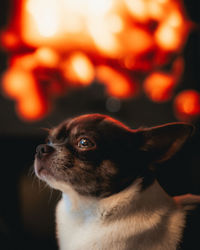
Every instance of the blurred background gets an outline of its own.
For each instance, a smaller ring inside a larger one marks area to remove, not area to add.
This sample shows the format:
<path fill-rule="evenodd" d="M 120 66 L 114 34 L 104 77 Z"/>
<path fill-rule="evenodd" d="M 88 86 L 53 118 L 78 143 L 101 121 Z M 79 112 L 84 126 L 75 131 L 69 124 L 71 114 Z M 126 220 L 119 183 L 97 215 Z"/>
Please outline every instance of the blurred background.
<path fill-rule="evenodd" d="M 1 79 L 0 112 L 1 116 L 0 129 L 1 172 L 0 189 L 1 204 L 0 209 L 0 239 L 2 243 L 2 249 L 57 249 L 55 237 L 55 221 L 54 212 L 56 204 L 60 197 L 60 192 L 51 190 L 35 178 L 33 171 L 33 163 L 36 146 L 44 141 L 46 134 L 43 128 L 51 128 L 67 118 L 87 113 L 103 113 L 118 119 L 133 128 L 159 125 L 164 123 L 179 121 L 190 122 L 196 126 L 196 132 L 180 152 L 169 161 L 159 166 L 156 173 L 161 184 L 170 195 L 189 193 L 200 194 L 200 132 L 200 25 L 200 2 L 193 0 L 176 1 L 170 0 L 114 0 L 106 1 L 76 0 L 72 1 L 64 0 L 58 2 L 54 0 L 1 0 L 0 15 L 0 69 Z M 200 249 L 199 238 L 200 208 L 197 208 L 189 217 L 185 249 Z"/>

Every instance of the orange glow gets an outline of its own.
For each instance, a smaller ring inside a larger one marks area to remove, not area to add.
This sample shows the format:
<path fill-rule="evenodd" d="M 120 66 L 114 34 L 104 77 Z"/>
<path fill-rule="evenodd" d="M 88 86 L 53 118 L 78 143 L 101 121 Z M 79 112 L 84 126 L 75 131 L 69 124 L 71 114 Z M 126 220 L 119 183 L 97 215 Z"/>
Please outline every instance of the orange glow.
<path fill-rule="evenodd" d="M 180 46 L 181 42 L 182 44 L 181 38 L 177 36 L 176 31 L 174 28 L 166 24 L 162 24 L 157 31 L 156 34 L 155 34 L 158 45 L 164 49 L 171 50 L 177 50 Z"/>
<path fill-rule="evenodd" d="M 53 0 L 41 0 L 43 1 L 37 0 L 27 0 L 26 3 L 26 10 L 33 18 L 40 34 L 45 37 L 50 37 L 56 34 L 58 27 L 60 18 L 59 15 L 59 5 Z"/>
<path fill-rule="evenodd" d="M 175 81 L 174 76 L 159 72 L 154 72 L 156 73 L 153 73 L 149 76 L 146 79 L 144 83 L 144 90 L 147 96 L 152 100 L 156 102 L 163 102 L 167 101 L 171 98 L 173 91 L 175 83 Z"/>
<path fill-rule="evenodd" d="M 3 77 L 2 80 L 3 89 L 6 95 L 17 100 L 17 104 L 16 106 L 17 112 L 19 116 L 28 121 L 28 120 L 31 121 L 35 120 L 40 119 L 49 111 L 49 107 L 48 107 L 44 98 L 45 97 L 42 97 L 38 91 L 37 84 L 31 73 L 16 68 L 6 72 Z"/>
<path fill-rule="evenodd" d="M 22 99 L 17 103 L 16 110 L 19 116 L 27 121 L 33 121 L 39 119 L 40 119 L 48 112 L 49 108 L 47 104 L 45 103 L 44 102 L 43 98 L 38 97 L 40 96 L 34 95 L 28 95 L 26 98 Z"/>
<path fill-rule="evenodd" d="M 51 49 L 50 48 L 46 48 L 40 47 L 42 48 L 37 49 L 35 53 L 35 56 L 39 64 L 44 66 L 51 67 L 55 67 L 57 66 L 59 61 L 59 57 L 57 53 Z"/>
<path fill-rule="evenodd" d="M 18 47 L 19 43 L 19 39 L 18 38 L 14 32 L 6 31 L 7 32 L 3 32 L 1 35 L 1 42 L 4 47 L 11 49 L 16 49 L 14 48 Z"/>
<path fill-rule="evenodd" d="M 150 99 L 157 102 L 167 101 L 172 96 L 174 88 L 180 78 L 183 71 L 184 63 L 178 56 L 189 34 L 189 22 L 183 8 L 183 1 L 164 0 L 45 0 L 15 0 L 18 7 L 9 28 L 1 33 L 0 42 L 11 54 L 9 60 L 9 67 L 3 78 L 3 89 L 6 94 L 17 101 L 18 111 L 22 116 L 39 118 L 41 114 L 47 112 L 47 107 L 57 97 L 66 94 L 69 89 L 79 86 L 87 86 L 93 82 L 95 78 L 105 85 L 107 94 L 119 98 L 126 98 L 134 96 L 138 90 L 138 81 L 142 82 L 145 78 L 144 90 Z M 166 65 L 171 65 L 172 72 L 167 74 L 162 72 Z M 29 94 L 30 103 L 22 97 Z M 36 108 L 32 107 L 33 102 Z M 44 104 L 44 110 L 41 109 Z"/>
<path fill-rule="evenodd" d="M 150 17 L 156 20 L 160 20 L 164 14 L 164 9 L 166 9 L 162 7 L 165 7 L 162 5 L 164 4 L 158 1 L 152 0 L 149 1 L 148 10 Z"/>
<path fill-rule="evenodd" d="M 12 69 L 16 68 L 21 70 L 22 71 L 27 71 L 31 70 L 37 66 L 38 64 L 38 63 L 34 55 L 35 54 L 25 54 L 27 55 L 13 57 L 12 61 L 11 65 L 12 63 Z"/>
<path fill-rule="evenodd" d="M 178 81 L 181 77 L 184 70 L 185 64 L 184 60 L 182 56 L 178 56 L 180 57 L 177 57 L 174 61 L 172 65 L 172 72 L 174 76 L 177 80 Z"/>
<path fill-rule="evenodd" d="M 125 2 L 129 10 L 135 19 L 136 18 L 140 20 L 140 21 L 144 21 L 148 19 L 147 5 L 146 5 L 144 0 L 133 0 L 135 1 L 129 0 L 125 0 Z"/>
<path fill-rule="evenodd" d="M 183 18 L 181 14 L 178 10 L 174 10 L 174 12 L 173 10 L 169 16 L 167 21 L 170 26 L 175 28 L 177 27 L 181 27 L 181 26 L 184 22 Z"/>
<path fill-rule="evenodd" d="M 180 10 L 180 6 L 176 5 L 175 3 L 171 3 L 171 8 L 172 8 L 168 15 L 165 16 L 165 17 L 158 27 L 158 28 L 155 33 L 156 42 L 162 49 L 175 51 L 181 48 L 181 47 L 184 43 L 185 33 L 187 33 L 188 28 L 188 24 L 184 22 L 184 18 Z"/>
<path fill-rule="evenodd" d="M 35 81 L 32 75 L 32 74 L 23 71 L 19 69 L 13 69 L 8 71 L 4 74 L 2 79 L 3 89 L 7 95 L 13 98 L 20 99 L 24 97 L 25 96 L 30 95 L 30 93 L 34 93 L 35 87 Z"/>
<path fill-rule="evenodd" d="M 128 36 L 127 38 L 126 34 L 123 34 L 125 39 L 126 39 L 125 44 L 127 49 L 129 49 L 129 52 L 134 54 L 137 55 L 138 55 L 145 52 L 149 50 L 153 47 L 154 43 L 153 39 L 150 33 L 143 30 L 137 27 L 134 28 L 134 29 L 127 34 Z M 133 41 L 137 41 L 134 45 L 133 47 Z"/>
<path fill-rule="evenodd" d="M 174 101 L 174 107 L 177 118 L 183 121 L 191 121 L 195 119 L 200 116 L 200 93 L 194 90 L 187 90 L 183 91 L 177 95 Z"/>
<path fill-rule="evenodd" d="M 135 94 L 136 89 L 136 85 L 129 79 L 122 74 L 115 70 L 106 66 L 99 66 L 97 69 L 97 77 L 99 81 L 105 84 L 107 93 L 112 96 L 114 97 L 121 98 L 126 98 L 130 97 L 134 94 Z"/>
<path fill-rule="evenodd" d="M 77 84 L 87 85 L 91 83 L 93 80 L 95 75 L 94 68 L 91 62 L 88 57 L 81 53 L 74 53 L 67 61 L 63 63 L 62 68 L 63 74 L 67 80 Z"/>

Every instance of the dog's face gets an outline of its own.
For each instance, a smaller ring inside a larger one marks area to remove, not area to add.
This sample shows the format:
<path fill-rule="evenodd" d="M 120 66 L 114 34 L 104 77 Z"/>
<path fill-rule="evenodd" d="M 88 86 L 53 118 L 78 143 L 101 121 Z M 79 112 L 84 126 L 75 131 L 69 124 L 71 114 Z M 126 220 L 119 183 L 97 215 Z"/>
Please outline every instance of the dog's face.
<path fill-rule="evenodd" d="M 169 159 L 182 145 L 191 133 L 192 129 L 191 125 L 180 123 L 170 124 L 149 129 L 132 130 L 121 123 L 105 115 L 94 114 L 92 115 L 85 115 L 72 119 L 66 121 L 50 131 L 46 144 L 37 146 L 37 152 L 35 158 L 35 171 L 38 177 L 54 187 L 57 182 L 71 186 L 77 192 L 82 195 L 88 196 L 103 197 L 109 196 L 122 190 L 132 183 L 137 178 L 142 177 L 144 185 L 152 183 L 153 177 L 150 167 L 152 163 Z"/>

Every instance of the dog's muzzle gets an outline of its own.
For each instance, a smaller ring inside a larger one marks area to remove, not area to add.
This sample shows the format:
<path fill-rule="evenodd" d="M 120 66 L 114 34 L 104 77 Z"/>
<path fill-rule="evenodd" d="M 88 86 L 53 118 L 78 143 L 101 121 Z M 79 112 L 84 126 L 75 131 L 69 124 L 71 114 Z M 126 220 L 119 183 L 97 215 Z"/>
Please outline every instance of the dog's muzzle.
<path fill-rule="evenodd" d="M 51 146 L 44 144 L 40 144 L 42 145 L 38 145 L 36 149 L 36 157 L 40 159 L 42 159 L 44 157 L 50 155 L 53 151 L 54 153 L 54 148 Z"/>

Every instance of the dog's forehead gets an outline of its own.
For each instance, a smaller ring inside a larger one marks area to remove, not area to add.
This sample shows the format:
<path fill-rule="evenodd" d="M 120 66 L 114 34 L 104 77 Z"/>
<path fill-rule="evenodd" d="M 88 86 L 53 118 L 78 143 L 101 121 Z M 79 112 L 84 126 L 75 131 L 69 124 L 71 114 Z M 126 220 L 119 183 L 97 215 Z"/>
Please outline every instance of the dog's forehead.
<path fill-rule="evenodd" d="M 91 132 L 100 131 L 102 125 L 107 123 L 106 118 L 103 116 L 99 116 L 93 115 L 95 116 L 89 115 L 91 116 L 81 116 L 73 119 L 67 122 L 66 121 L 65 127 L 66 125 L 66 129 L 69 133 L 74 135 L 82 132 L 83 133 Z"/>
<path fill-rule="evenodd" d="M 99 123 L 105 119 L 105 116 L 101 115 L 83 115 L 75 118 L 69 119 L 68 119 L 64 121 L 57 126 L 51 129 L 49 134 L 53 137 L 56 137 L 58 133 L 59 133 L 63 130 L 64 130 L 67 132 L 65 133 L 74 134 L 80 133 L 80 131 L 86 132 L 88 131 L 95 130 L 98 126 Z"/>
<path fill-rule="evenodd" d="M 66 120 L 53 129 L 51 131 L 51 136 L 56 136 L 61 130 L 65 130 L 68 133 L 72 135 L 76 135 L 77 134 L 90 132 L 90 133 L 94 132 L 94 133 L 98 131 L 99 133 L 104 132 L 107 130 L 111 133 L 113 132 L 114 134 L 115 129 L 113 128 L 117 128 L 121 130 L 129 130 L 129 128 L 122 123 L 110 117 L 105 115 L 95 114 L 89 114 L 91 115 L 86 115 L 78 116 L 78 117 Z"/>
<path fill-rule="evenodd" d="M 71 120 L 67 122 L 66 123 L 66 127 L 68 131 L 71 131 L 71 133 L 76 133 L 81 131 L 85 132 L 94 131 L 102 132 L 106 130 L 110 131 L 110 133 L 114 132 L 116 127 L 119 130 L 130 130 L 129 128 L 122 123 L 106 115 L 95 114 L 93 115 L 86 115 L 80 116 Z"/>

